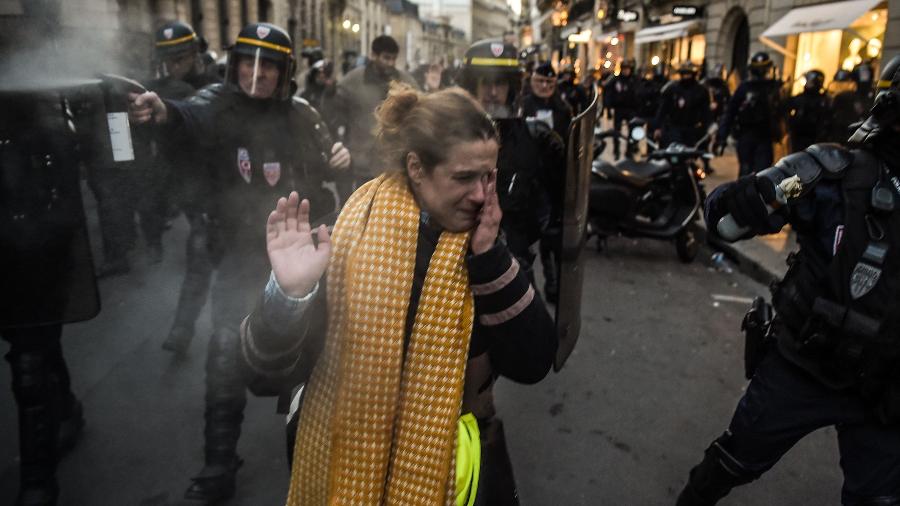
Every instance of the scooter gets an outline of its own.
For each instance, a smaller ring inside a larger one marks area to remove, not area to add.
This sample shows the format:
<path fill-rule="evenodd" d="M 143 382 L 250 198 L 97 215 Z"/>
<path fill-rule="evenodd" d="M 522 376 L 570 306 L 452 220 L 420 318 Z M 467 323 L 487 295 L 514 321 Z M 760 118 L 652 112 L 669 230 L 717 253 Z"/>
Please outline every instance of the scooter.
<path fill-rule="evenodd" d="M 663 149 L 646 137 L 645 126 L 634 126 L 628 138 L 615 130 L 604 130 L 595 132 L 595 152 L 597 156 L 593 162 L 589 203 L 588 234 L 597 236 L 597 249 L 604 250 L 607 236 L 645 237 L 664 240 L 674 240 L 679 259 L 686 264 L 692 262 L 698 253 L 700 245 L 690 224 L 700 218 L 700 209 L 706 198 L 703 182 L 707 174 L 709 160 L 714 156 L 700 147 L 707 145 L 716 128 L 713 128 L 691 148 L 674 142 Z M 607 138 L 625 138 L 629 145 L 627 152 L 637 153 L 640 142 L 644 140 L 651 151 L 644 160 L 628 156 L 613 163 L 600 159 Z"/>

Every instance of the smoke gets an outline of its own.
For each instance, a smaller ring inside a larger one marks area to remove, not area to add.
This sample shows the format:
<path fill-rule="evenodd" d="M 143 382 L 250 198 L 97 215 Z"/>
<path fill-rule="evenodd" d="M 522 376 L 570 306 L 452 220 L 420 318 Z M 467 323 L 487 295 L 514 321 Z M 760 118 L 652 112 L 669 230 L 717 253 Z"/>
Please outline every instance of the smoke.
<path fill-rule="evenodd" d="M 0 75 L 4 76 L 1 88 L 43 87 L 92 77 L 101 72 L 124 74 L 140 79 L 148 76 L 152 51 L 152 27 L 146 14 L 136 9 L 126 9 L 120 1 L 120 12 L 113 7 L 108 7 L 103 12 L 91 2 L 64 2 L 60 0 L 21 0 L 22 7 L 16 15 L 0 16 Z"/>

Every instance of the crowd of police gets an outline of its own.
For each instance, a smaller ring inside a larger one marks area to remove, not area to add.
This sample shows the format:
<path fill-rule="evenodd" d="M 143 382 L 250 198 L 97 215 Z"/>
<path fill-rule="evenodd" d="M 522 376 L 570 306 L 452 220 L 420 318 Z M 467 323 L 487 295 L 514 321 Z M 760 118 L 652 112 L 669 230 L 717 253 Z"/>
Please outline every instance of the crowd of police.
<path fill-rule="evenodd" d="M 89 163 L 89 183 L 97 198 L 104 257 L 99 276 L 121 275 L 129 271 L 128 252 L 137 245 L 138 222 L 150 262 L 162 260 L 166 223 L 182 212 L 190 225 L 186 267 L 174 322 L 161 346 L 175 353 L 187 353 L 202 306 L 211 298 L 213 332 L 207 351 L 204 467 L 191 480 L 185 499 L 211 505 L 232 498 L 241 461 L 236 451 L 248 389 L 240 363 L 240 324 L 255 302 L 258 282 L 269 275 L 263 226 L 275 200 L 295 190 L 310 201 L 313 222 L 330 223 L 355 188 L 378 174 L 380 167 L 373 154 L 372 114 L 395 80 L 430 91 L 455 83 L 470 92 L 490 115 L 501 137 L 497 181 L 504 239 L 531 280 L 539 249 L 547 301 L 557 301 L 566 142 L 571 118 L 588 107 L 598 83 L 606 112 L 618 128 L 640 117 L 661 143 L 695 144 L 713 123 L 719 123 L 716 147 L 735 137 L 742 177 L 717 189 L 707 201 L 707 224 L 730 214 L 749 236 L 777 231 L 788 221 L 798 233 L 801 247 L 785 279 L 773 287 L 776 318 L 768 323 L 763 355 L 727 432 L 710 446 L 678 500 L 680 505 L 713 505 L 733 487 L 756 479 L 805 434 L 821 426 L 838 425 L 845 474 L 844 505 L 900 505 L 900 347 L 896 341 L 900 298 L 900 220 L 895 213 L 900 195 L 897 137 L 900 126 L 900 58 L 887 63 L 876 86 L 865 68 L 836 74 L 834 94 L 825 93 L 822 72 L 808 72 L 802 94 L 785 99 L 768 54 L 753 55 L 749 74 L 731 96 L 719 68 L 701 82 L 695 65 L 681 65 L 673 82 L 651 68 L 638 78 L 633 60 L 624 61 L 618 74 L 599 81 L 592 74 L 575 83 L 575 72 L 540 61 L 522 68 L 516 48 L 497 40 L 479 41 L 468 50 L 461 72 L 451 78 L 441 68 L 429 66 L 416 78 L 394 67 L 400 49 L 390 36 L 375 37 L 366 63 L 336 80 L 331 61 L 313 61 L 301 92 L 296 85 L 293 43 L 284 29 L 262 22 L 241 29 L 221 72 L 204 57 L 204 48 L 190 25 L 172 21 L 156 31 L 156 78 L 126 92 L 138 168 L 127 172 Z M 4 328 L 20 412 L 21 490 L 16 505 L 55 505 L 58 492 L 54 470 L 61 450 L 72 445 L 83 425 L 80 404 L 71 393 L 57 325 L 24 331 Z M 781 139 L 781 120 L 786 119 L 794 152 L 771 169 L 781 178 L 753 175 L 773 164 L 772 143 Z M 781 179 L 798 174 L 805 192 L 771 213 Z M 848 140 L 849 126 L 869 116 Z M 826 140 L 843 142 L 844 146 L 815 144 Z"/>

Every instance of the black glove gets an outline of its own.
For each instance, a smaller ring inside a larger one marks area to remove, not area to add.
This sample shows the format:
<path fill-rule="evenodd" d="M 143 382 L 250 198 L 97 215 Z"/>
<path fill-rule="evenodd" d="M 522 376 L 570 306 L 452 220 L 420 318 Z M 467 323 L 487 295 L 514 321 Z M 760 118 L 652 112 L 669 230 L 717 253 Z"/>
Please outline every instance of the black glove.
<path fill-rule="evenodd" d="M 761 235 L 777 232 L 784 224 L 784 218 L 776 214 L 770 215 L 765 203 L 772 203 L 775 199 L 775 185 L 769 178 L 752 175 L 747 175 L 732 183 L 722 191 L 721 200 L 721 205 L 727 213 L 732 215 L 737 225 L 749 228 L 752 235 Z"/>

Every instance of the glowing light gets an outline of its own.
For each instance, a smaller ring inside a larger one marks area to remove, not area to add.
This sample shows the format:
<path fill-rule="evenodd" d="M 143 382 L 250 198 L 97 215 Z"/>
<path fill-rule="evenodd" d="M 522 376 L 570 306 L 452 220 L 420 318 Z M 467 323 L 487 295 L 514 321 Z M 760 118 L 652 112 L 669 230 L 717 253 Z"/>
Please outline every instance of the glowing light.
<path fill-rule="evenodd" d="M 809 53 L 805 53 L 803 57 L 803 58 L 805 62 L 809 62 L 811 59 L 811 54 Z"/>
<path fill-rule="evenodd" d="M 609 69 L 612 65 L 612 62 L 609 60 L 608 60 L 604 62 L 603 66 L 605 69 Z"/>
<path fill-rule="evenodd" d="M 618 37 L 614 37 L 610 40 L 610 44 L 613 46 L 617 46 L 619 42 L 619 38 Z"/>
<path fill-rule="evenodd" d="M 345 19 L 342 24 L 342 27 L 345 29 L 350 29 L 351 27 L 351 22 L 349 19 Z"/>
<path fill-rule="evenodd" d="M 612 52 L 607 52 L 605 57 L 607 58 L 605 59 L 608 59 L 612 57 Z"/>
<path fill-rule="evenodd" d="M 657 66 L 660 62 L 660 57 L 658 56 L 653 56 L 651 59 L 651 64 L 655 66 L 656 64 Z"/>
<path fill-rule="evenodd" d="M 591 38 L 591 30 L 584 30 L 577 33 L 570 34 L 567 39 L 570 43 L 569 47 L 574 49 L 574 43 L 586 43 L 590 42 Z"/>
<path fill-rule="evenodd" d="M 360 26 L 358 23 L 354 23 L 352 27 L 352 31 L 357 34 L 360 30 Z"/>
<path fill-rule="evenodd" d="M 876 58 L 880 54 L 882 47 L 882 42 L 878 39 L 870 39 L 868 42 L 866 52 L 870 58 Z"/>
<path fill-rule="evenodd" d="M 872 14 L 871 19 L 873 22 L 877 20 L 879 16 L 880 15 L 876 12 Z"/>
<path fill-rule="evenodd" d="M 605 10 L 601 8 L 602 9 L 598 9 L 597 14 L 597 19 L 600 20 L 604 19 L 606 15 Z"/>

